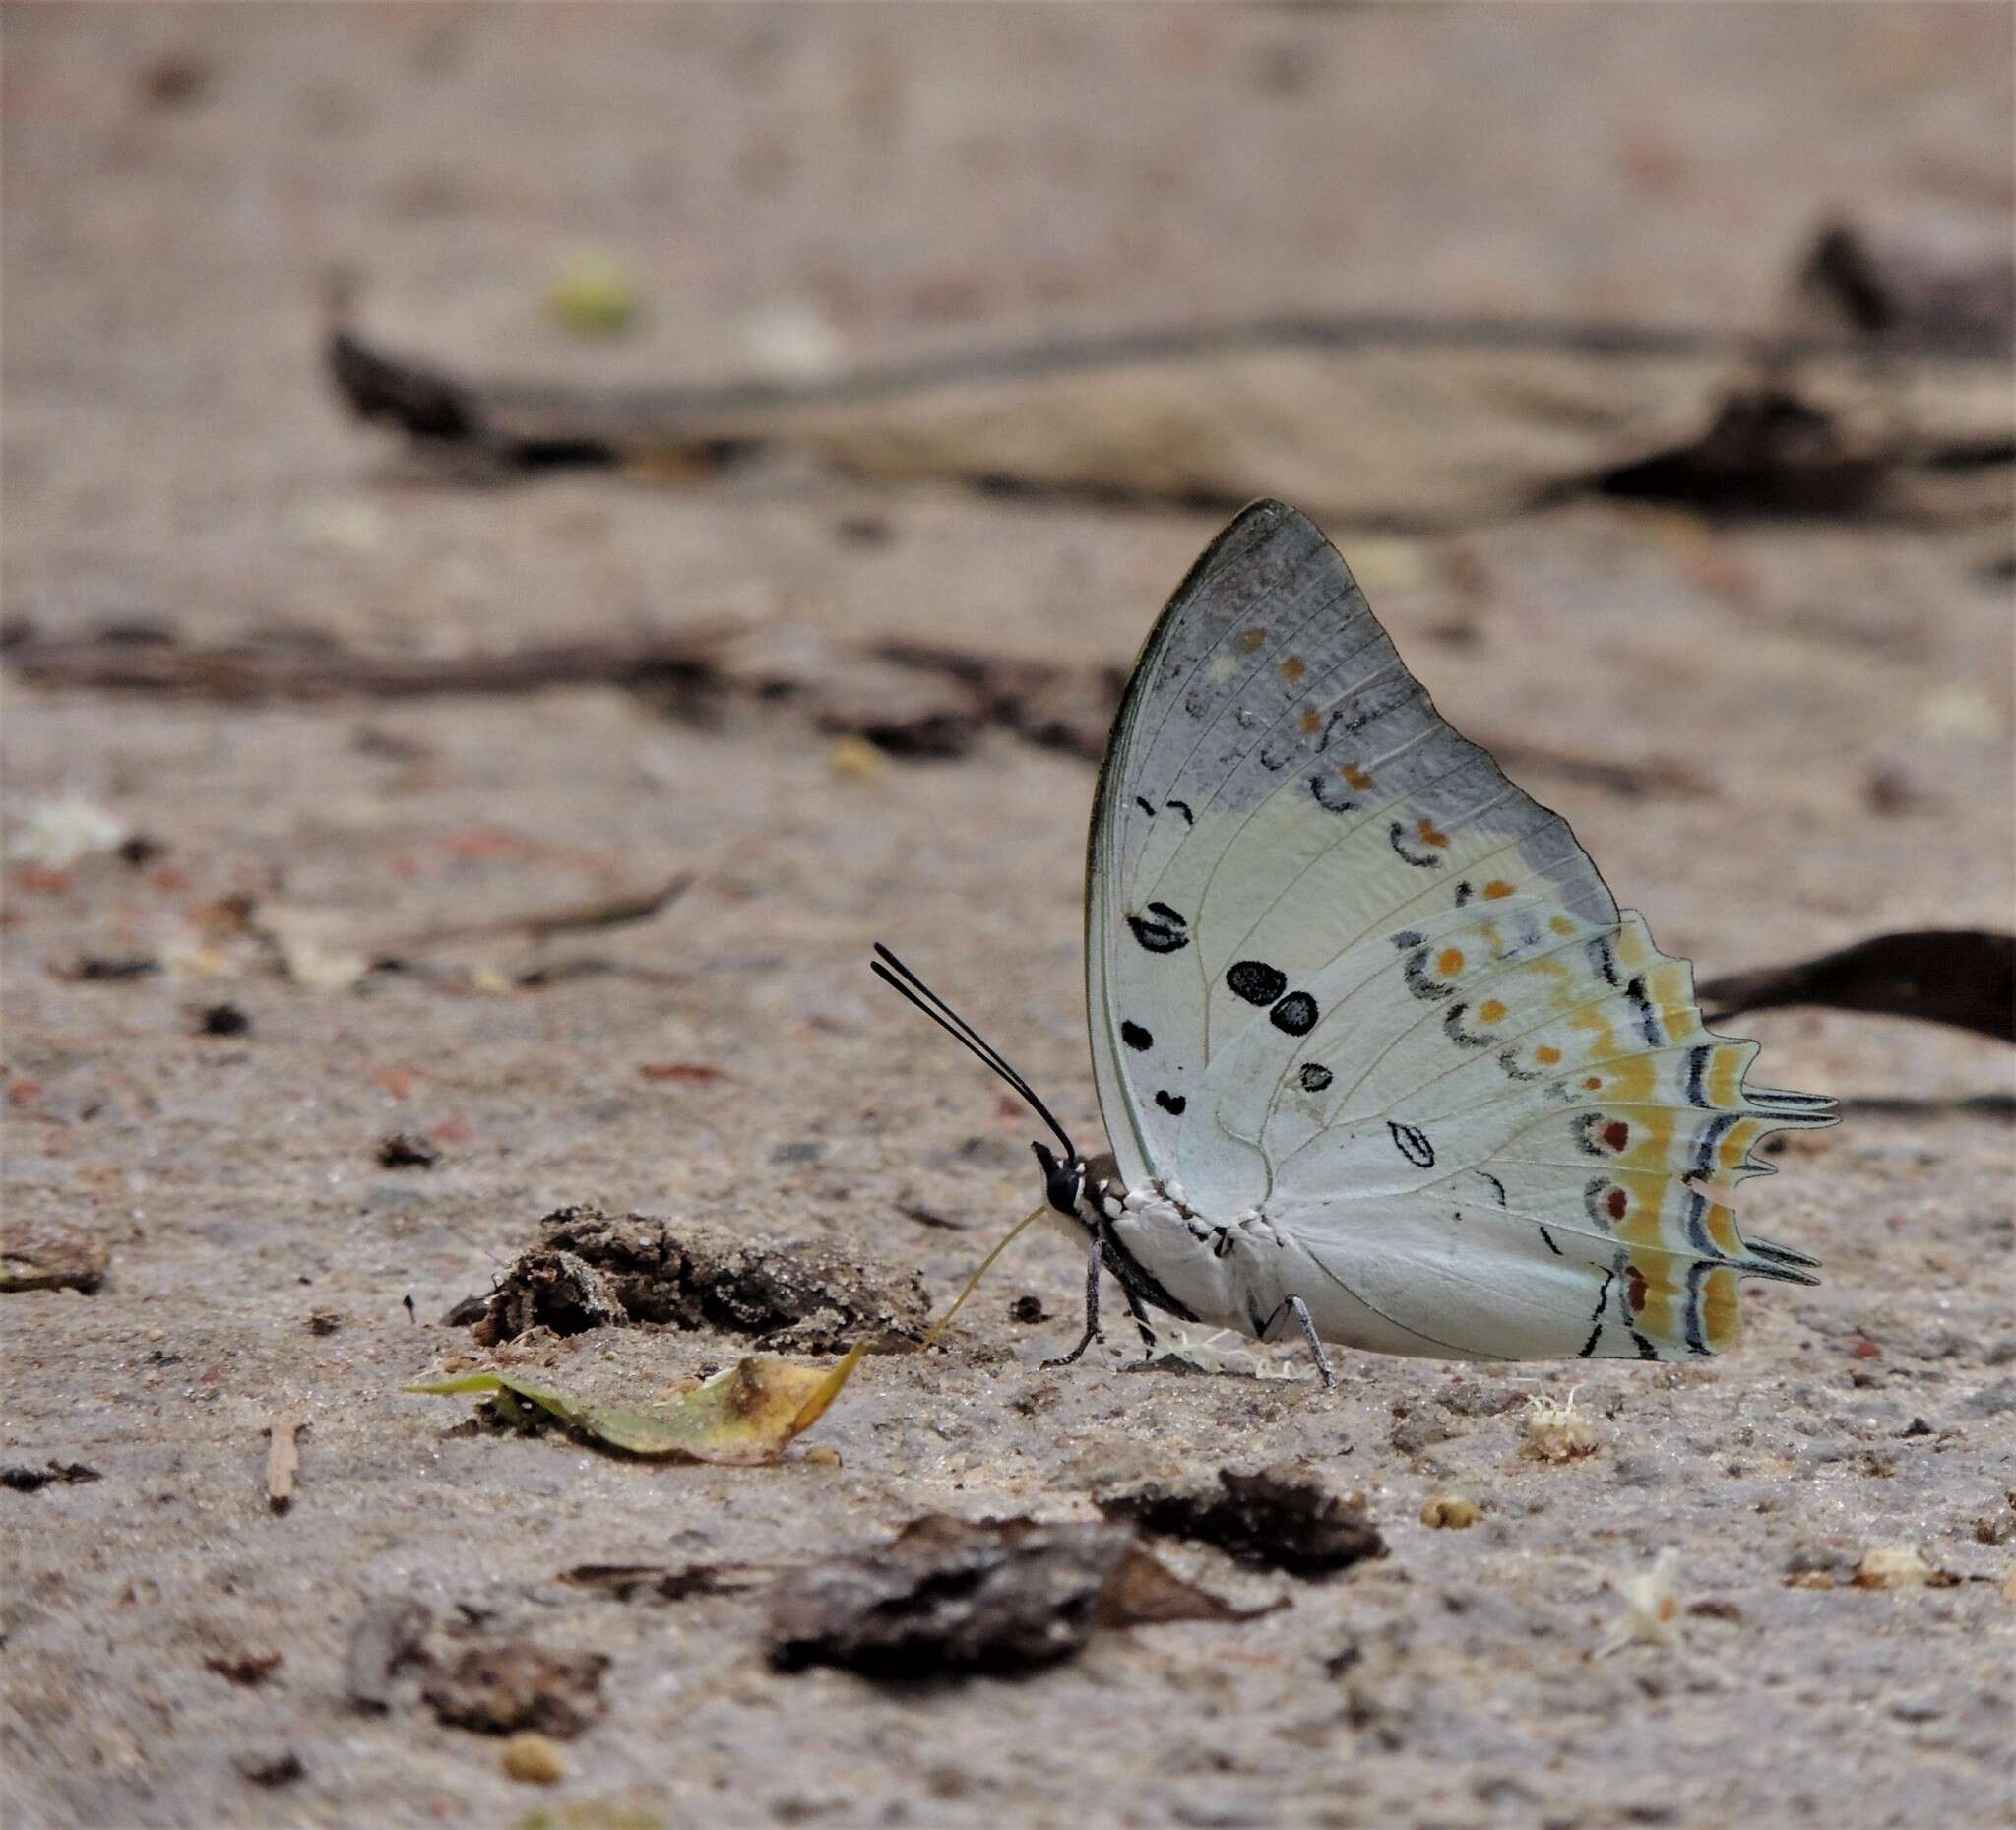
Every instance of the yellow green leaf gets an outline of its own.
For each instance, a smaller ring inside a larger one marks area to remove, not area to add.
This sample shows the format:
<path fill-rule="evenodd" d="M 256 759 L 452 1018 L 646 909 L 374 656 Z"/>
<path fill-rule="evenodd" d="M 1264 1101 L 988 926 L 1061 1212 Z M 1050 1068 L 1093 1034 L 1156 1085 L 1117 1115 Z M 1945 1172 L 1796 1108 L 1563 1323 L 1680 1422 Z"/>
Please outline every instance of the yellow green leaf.
<path fill-rule="evenodd" d="M 646 1457 L 675 1457 L 716 1463 L 754 1464 L 779 1460 L 787 1444 L 819 1419 L 851 1375 L 867 1347 L 863 1341 L 831 1367 L 810 1367 L 771 1357 L 751 1356 L 723 1371 L 644 1407 L 587 1405 L 505 1372 L 480 1372 L 405 1388 L 424 1396 L 491 1393 L 535 1404 L 568 1425 L 625 1453 Z"/>

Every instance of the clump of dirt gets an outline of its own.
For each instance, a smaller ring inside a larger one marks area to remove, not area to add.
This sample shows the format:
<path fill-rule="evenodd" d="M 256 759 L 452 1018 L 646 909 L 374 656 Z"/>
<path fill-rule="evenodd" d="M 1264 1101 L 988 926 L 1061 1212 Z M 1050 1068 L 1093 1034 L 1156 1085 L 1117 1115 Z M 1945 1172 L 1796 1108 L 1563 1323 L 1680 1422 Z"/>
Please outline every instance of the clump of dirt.
<path fill-rule="evenodd" d="M 928 1324 L 927 1294 L 917 1274 L 879 1267 L 820 1241 L 759 1242 L 699 1222 L 677 1225 L 635 1213 L 618 1219 L 590 1204 L 561 1209 L 546 1217 L 544 1244 L 521 1256 L 484 1303 L 473 1331 L 478 1344 L 494 1345 L 540 1326 L 562 1335 L 628 1322 L 725 1332 L 759 1340 L 772 1351 L 829 1354 L 865 1338 L 872 1351 L 899 1352 L 919 1342 Z"/>
<path fill-rule="evenodd" d="M 1106 1517 L 1126 1519 L 1148 1532 L 1211 1545 L 1245 1562 L 1305 1577 L 1327 1576 L 1362 1560 L 1386 1555 L 1385 1541 L 1360 1508 L 1334 1495 L 1293 1469 L 1274 1468 L 1244 1476 L 1228 1468 L 1220 1470 L 1218 1488 L 1150 1486 L 1100 1497 L 1097 1502 Z"/>
<path fill-rule="evenodd" d="M 893 1542 L 794 1572 L 780 1583 L 773 1600 L 769 1633 L 769 1662 L 783 1672 L 831 1665 L 886 1681 L 1032 1672 L 1079 1653 L 1096 1629 L 1186 1619 L 1235 1620 L 1273 1609 L 1240 1609 L 1183 1581 L 1142 1548 L 1131 1529 L 1109 1524 L 1038 1522 L 1027 1518 L 973 1522 L 935 1513 L 912 1521 Z"/>
<path fill-rule="evenodd" d="M 532 1729 L 563 1739 L 578 1735 L 604 1712 L 600 1683 L 610 1661 L 600 1653 L 559 1654 L 521 1640 L 472 1647 L 426 1682 L 422 1694 L 440 1722 L 476 1733 L 506 1735 Z"/>

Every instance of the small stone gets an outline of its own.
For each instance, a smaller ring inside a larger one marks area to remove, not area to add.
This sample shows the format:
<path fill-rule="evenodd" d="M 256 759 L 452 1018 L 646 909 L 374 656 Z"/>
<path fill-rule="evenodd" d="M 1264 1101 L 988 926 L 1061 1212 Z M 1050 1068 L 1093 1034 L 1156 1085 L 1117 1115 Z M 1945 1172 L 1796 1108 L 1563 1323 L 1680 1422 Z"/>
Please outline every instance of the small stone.
<path fill-rule="evenodd" d="M 1428 1499 L 1419 1515 L 1422 1523 L 1434 1529 L 1467 1529 L 1475 1525 L 1481 1516 L 1481 1510 L 1477 1502 L 1467 1497 L 1454 1495 L 1437 1495 Z"/>
<path fill-rule="evenodd" d="M 545 1735 L 528 1731 L 509 1735 L 502 1749 L 502 1767 L 508 1777 L 521 1784 L 554 1785 L 566 1776 L 565 1760 L 558 1746 Z"/>
<path fill-rule="evenodd" d="M 383 1137 L 377 1148 L 377 1162 L 384 1167 L 432 1167 L 441 1161 L 441 1150 L 429 1139 L 420 1133 L 398 1133 Z"/>
<path fill-rule="evenodd" d="M 1937 1573 L 1914 1546 L 1874 1547 L 1865 1553 L 1858 1566 L 1854 1580 L 1857 1587 L 1867 1589 L 1882 1589 L 1926 1586 L 1934 1581 Z"/>
<path fill-rule="evenodd" d="M 601 251 L 584 250 L 569 255 L 557 270 L 549 289 L 547 303 L 550 316 L 568 332 L 583 338 L 604 338 L 619 335 L 633 326 L 644 304 L 642 291 L 632 268 L 619 258 Z"/>
<path fill-rule="evenodd" d="M 305 1768 L 298 1755 L 291 1747 L 246 1749 L 232 1756 L 234 1769 L 249 1783 L 270 1788 L 278 1788 L 294 1783 L 305 1776 Z"/>

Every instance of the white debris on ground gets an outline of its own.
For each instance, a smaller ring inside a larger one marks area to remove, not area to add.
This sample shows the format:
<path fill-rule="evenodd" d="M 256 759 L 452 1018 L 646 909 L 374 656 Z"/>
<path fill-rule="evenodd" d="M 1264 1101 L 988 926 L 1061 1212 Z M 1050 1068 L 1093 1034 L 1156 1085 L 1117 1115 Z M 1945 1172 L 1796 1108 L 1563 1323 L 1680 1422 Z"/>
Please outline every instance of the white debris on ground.
<path fill-rule="evenodd" d="M 1596 1424 L 1587 1414 L 1575 1411 L 1575 1391 L 1571 1389 L 1564 1402 L 1557 1403 L 1549 1393 L 1535 1393 L 1528 1398 L 1520 1453 L 1528 1458 L 1558 1464 L 1591 1455 L 1600 1444 Z"/>
<path fill-rule="evenodd" d="M 1606 1656 L 1635 1644 L 1670 1645 L 1675 1641 L 1679 1609 L 1677 1579 L 1682 1554 L 1674 1546 L 1660 1549 L 1648 1568 L 1612 1575 L 1607 1584 L 1626 1603 L 1627 1615 L 1609 1639 L 1599 1649 L 1598 1656 Z"/>
<path fill-rule="evenodd" d="M 65 870 L 89 855 L 114 851 L 130 837 L 130 827 L 115 815 L 81 796 L 71 795 L 31 803 L 7 845 L 7 856 L 17 861 L 53 870 Z"/>

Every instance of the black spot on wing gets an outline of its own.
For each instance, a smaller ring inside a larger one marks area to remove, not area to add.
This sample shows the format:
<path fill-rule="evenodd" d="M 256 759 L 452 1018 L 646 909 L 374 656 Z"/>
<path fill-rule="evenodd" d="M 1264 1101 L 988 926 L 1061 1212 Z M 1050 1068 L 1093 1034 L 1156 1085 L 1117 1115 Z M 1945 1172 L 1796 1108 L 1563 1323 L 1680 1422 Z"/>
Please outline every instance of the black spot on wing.
<path fill-rule="evenodd" d="M 1282 997 L 1287 988 L 1287 977 L 1280 970 L 1263 962 L 1247 960 L 1234 963 L 1226 974 L 1226 982 L 1234 995 L 1251 1004 L 1263 1007 L 1271 1005 Z"/>
<path fill-rule="evenodd" d="M 1466 1047 L 1481 1047 L 1490 1045 L 1496 1039 L 1492 1033 L 1472 1032 L 1464 1028 L 1463 1021 L 1469 1009 L 1468 1002 L 1460 1002 L 1450 1007 L 1445 1013 L 1442 1025 L 1446 1038 L 1459 1045 Z"/>
<path fill-rule="evenodd" d="M 1454 895 L 1455 906 L 1460 909 L 1466 906 L 1473 899 L 1473 886 L 1467 881 L 1461 881 L 1456 887 Z"/>
<path fill-rule="evenodd" d="M 1689 1049 L 1687 1071 L 1687 1098 L 1691 1105 L 1707 1108 L 1710 1103 L 1705 1093 L 1704 1077 L 1712 1052 L 1713 1044 L 1701 1044 Z"/>
<path fill-rule="evenodd" d="M 1690 1173 L 1699 1176 L 1711 1175 L 1716 1167 L 1716 1159 L 1721 1140 L 1740 1119 L 1740 1114 L 1733 1112 L 1719 1112 L 1702 1126 L 1696 1145 L 1696 1154 Z"/>
<path fill-rule="evenodd" d="M 1281 998 L 1270 1012 L 1270 1019 L 1275 1026 L 1291 1036 L 1299 1037 L 1308 1034 L 1318 1020 L 1319 1012 L 1315 999 L 1305 991 L 1297 991 Z"/>
<path fill-rule="evenodd" d="M 1440 868 L 1443 861 L 1433 851 L 1415 852 L 1403 842 L 1406 829 L 1402 822 L 1396 821 L 1389 826 L 1389 844 L 1396 854 L 1409 865 L 1419 868 Z"/>
<path fill-rule="evenodd" d="M 1421 947 L 1408 958 L 1403 970 L 1404 982 L 1411 993 L 1418 998 L 1433 1001 L 1451 996 L 1454 986 L 1432 978 L 1428 974 L 1428 948 Z"/>
<path fill-rule="evenodd" d="M 1157 810 L 1153 804 L 1143 796 L 1137 795 L 1134 803 L 1151 818 L 1155 817 Z"/>
<path fill-rule="evenodd" d="M 1130 1021 L 1123 1021 L 1120 1027 L 1122 1040 L 1129 1047 L 1137 1051 L 1145 1051 L 1152 1047 L 1154 1040 L 1152 1033 L 1142 1026 Z"/>
<path fill-rule="evenodd" d="M 1599 936 L 1587 944 L 1587 955 L 1598 974 L 1610 987 L 1617 987 L 1620 982 L 1617 975 L 1614 955 L 1607 937 Z"/>
<path fill-rule="evenodd" d="M 1609 1291 L 1616 1273 L 1612 1270 L 1606 1273 L 1600 1288 L 1596 1306 L 1592 1316 L 1592 1331 L 1579 1353 L 1578 1357 L 1589 1357 L 1593 1356 L 1600 1342 Z"/>
<path fill-rule="evenodd" d="M 1424 1169 L 1433 1167 L 1436 1160 L 1432 1145 L 1424 1133 L 1414 1126 L 1389 1120 L 1389 1130 L 1398 1149 L 1414 1166 Z"/>
<path fill-rule="evenodd" d="M 1189 804 L 1179 799 L 1172 799 L 1166 801 L 1165 806 L 1168 809 L 1179 812 L 1187 825 L 1194 825 L 1194 814 Z"/>
<path fill-rule="evenodd" d="M 1140 945 L 1151 953 L 1164 954 L 1172 953 L 1189 944 L 1186 918 L 1164 902 L 1151 902 L 1143 913 L 1126 916 L 1129 926 Z"/>
<path fill-rule="evenodd" d="M 1174 1095 L 1165 1090 L 1158 1090 L 1155 1096 L 1155 1104 L 1170 1115 L 1181 1115 L 1186 1108 L 1187 1101 L 1184 1096 Z"/>
<path fill-rule="evenodd" d="M 1645 978 L 1642 975 L 1633 978 L 1624 988 L 1624 995 L 1631 1008 L 1641 1034 L 1649 1047 L 1657 1048 L 1663 1045 L 1665 1040 L 1660 1027 L 1658 1015 L 1648 996 Z"/>
<path fill-rule="evenodd" d="M 1310 791 L 1317 804 L 1329 812 L 1340 814 L 1355 811 L 1362 803 L 1354 797 L 1342 776 L 1319 772 L 1308 778 Z"/>
<path fill-rule="evenodd" d="M 1334 1077 L 1332 1071 L 1320 1063 L 1308 1062 L 1300 1068 L 1298 1078 L 1301 1089 L 1312 1094 L 1326 1091 L 1333 1083 Z"/>

